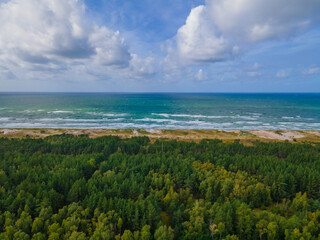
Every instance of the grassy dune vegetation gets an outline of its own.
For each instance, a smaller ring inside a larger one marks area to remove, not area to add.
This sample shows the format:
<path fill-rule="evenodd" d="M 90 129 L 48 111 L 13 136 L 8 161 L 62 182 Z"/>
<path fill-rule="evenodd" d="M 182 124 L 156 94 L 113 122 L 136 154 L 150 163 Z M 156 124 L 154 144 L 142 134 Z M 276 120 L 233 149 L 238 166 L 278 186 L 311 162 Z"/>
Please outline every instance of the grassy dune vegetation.
<path fill-rule="evenodd" d="M 142 137 L 121 138 L 117 136 L 108 136 L 91 138 L 87 135 L 62 134 L 39 138 L 0 138 L 0 239 L 119 239 L 123 240 L 224 239 L 320 239 L 320 144 L 283 141 L 273 142 L 260 142 L 251 134 L 251 145 L 245 144 L 238 140 L 223 141 L 215 139 L 191 140 L 185 141 L 153 139 Z M 140 136 L 141 132 L 130 132 Z"/>
<path fill-rule="evenodd" d="M 0 137 L 17 138 L 23 138 L 28 136 L 34 138 L 41 138 L 54 135 L 66 134 L 79 135 L 86 134 L 91 138 L 106 136 L 118 136 L 122 138 L 125 138 L 137 136 L 145 136 L 149 138 L 153 141 L 156 139 L 173 139 L 198 142 L 204 139 L 220 139 L 225 142 L 239 140 L 244 143 L 249 143 L 258 140 L 266 142 L 275 141 L 285 141 L 285 140 L 297 142 L 320 142 L 320 131 L 300 130 L 258 130 L 246 131 L 236 130 L 230 131 L 216 130 L 200 129 L 196 130 L 188 129 L 177 129 L 173 130 L 163 129 L 69 129 L 33 128 L 21 129 L 20 127 L 15 129 L 0 129 Z"/>

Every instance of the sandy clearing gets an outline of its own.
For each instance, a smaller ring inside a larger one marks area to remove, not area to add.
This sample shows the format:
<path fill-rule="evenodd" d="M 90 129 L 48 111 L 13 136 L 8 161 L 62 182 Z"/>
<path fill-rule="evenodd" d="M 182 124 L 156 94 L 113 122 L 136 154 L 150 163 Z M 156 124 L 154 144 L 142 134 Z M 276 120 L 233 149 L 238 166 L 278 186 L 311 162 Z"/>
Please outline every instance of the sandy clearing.
<path fill-rule="evenodd" d="M 254 131 L 248 131 L 252 134 L 253 134 L 258 137 L 263 138 L 273 139 L 280 140 L 290 140 L 290 141 L 296 138 L 302 138 L 306 136 L 296 131 L 290 131 L 286 130 L 280 131 L 256 130 L 252 130 Z"/>
<path fill-rule="evenodd" d="M 320 132 L 318 131 L 310 131 L 310 133 L 320 137 Z"/>
<path fill-rule="evenodd" d="M 146 132 L 153 134 L 162 134 L 162 131 L 158 129 L 145 129 Z"/>
<path fill-rule="evenodd" d="M 133 133 L 132 131 L 133 136 L 139 136 L 139 132 L 135 129 L 133 129 Z"/>
<path fill-rule="evenodd" d="M 299 132 L 295 131 L 284 131 L 283 130 L 282 135 L 289 138 L 293 140 L 294 139 L 300 138 L 304 138 L 305 136 L 305 135 Z"/>
<path fill-rule="evenodd" d="M 9 129 L 3 129 L 2 132 L 4 135 L 11 134 L 11 133 L 15 133 L 19 130 Z"/>

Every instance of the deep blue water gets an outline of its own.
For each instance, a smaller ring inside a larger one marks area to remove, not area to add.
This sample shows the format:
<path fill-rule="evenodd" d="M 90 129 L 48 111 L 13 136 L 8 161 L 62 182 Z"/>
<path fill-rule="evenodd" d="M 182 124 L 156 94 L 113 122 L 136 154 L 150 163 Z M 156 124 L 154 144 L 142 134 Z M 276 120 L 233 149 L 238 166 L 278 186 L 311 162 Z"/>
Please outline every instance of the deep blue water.
<path fill-rule="evenodd" d="M 114 129 L 122 128 L 171 129 L 220 129 L 229 130 L 238 129 L 242 130 L 261 129 L 284 129 L 303 130 L 307 129 L 320 130 L 320 94 L 186 94 L 121 94 L 99 93 L 0 93 L 0 128 L 110 128 Z"/>

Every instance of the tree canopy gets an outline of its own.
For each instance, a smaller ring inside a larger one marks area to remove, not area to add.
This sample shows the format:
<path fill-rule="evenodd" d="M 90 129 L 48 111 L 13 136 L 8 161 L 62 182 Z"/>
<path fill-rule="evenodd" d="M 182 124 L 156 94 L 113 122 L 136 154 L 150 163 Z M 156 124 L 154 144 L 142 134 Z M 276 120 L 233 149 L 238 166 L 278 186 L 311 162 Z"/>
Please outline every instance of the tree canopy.
<path fill-rule="evenodd" d="M 65 134 L 38 139 L 16 139 L 0 138 L 0 239 L 94 239 L 145 240 L 200 239 L 320 239 L 320 145 L 283 142 L 264 143 L 257 141 L 251 146 L 246 146 L 236 141 L 232 143 L 224 143 L 219 140 L 203 140 L 199 143 L 170 140 L 157 140 L 153 143 L 146 137 L 136 137 L 125 139 L 109 136 L 92 139 L 85 135 L 76 136 Z"/>

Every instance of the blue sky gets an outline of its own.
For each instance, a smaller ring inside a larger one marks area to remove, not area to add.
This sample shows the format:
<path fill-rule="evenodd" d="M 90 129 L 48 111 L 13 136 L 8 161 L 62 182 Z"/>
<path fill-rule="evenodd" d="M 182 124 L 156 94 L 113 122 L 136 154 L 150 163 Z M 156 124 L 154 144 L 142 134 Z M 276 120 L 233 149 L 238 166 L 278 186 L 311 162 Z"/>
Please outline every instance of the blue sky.
<path fill-rule="evenodd" d="M 120 0 L 0 0 L 0 50 L 0 91 L 7 91 L 120 92 L 320 92 L 320 0 L 209 0 L 205 1 L 195 0 L 153 0 L 128 1 Z"/>

